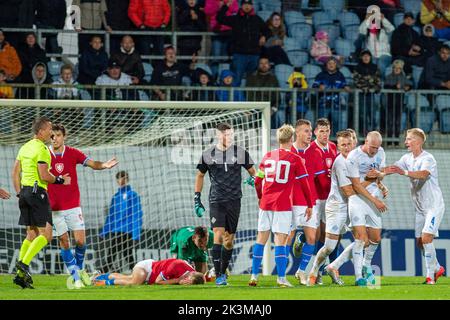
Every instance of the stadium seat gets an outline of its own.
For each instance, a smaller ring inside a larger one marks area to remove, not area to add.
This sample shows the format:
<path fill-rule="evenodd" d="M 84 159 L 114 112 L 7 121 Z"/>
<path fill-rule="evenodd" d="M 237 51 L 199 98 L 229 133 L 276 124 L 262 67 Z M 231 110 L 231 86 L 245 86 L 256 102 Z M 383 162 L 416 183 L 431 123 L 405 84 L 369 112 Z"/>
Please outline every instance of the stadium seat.
<path fill-rule="evenodd" d="M 301 41 L 297 38 L 287 37 L 285 37 L 284 42 L 284 47 L 285 51 L 296 50 L 300 50 L 304 49 L 305 45 L 306 38 L 304 39 L 305 41 Z"/>
<path fill-rule="evenodd" d="M 259 16 L 266 22 L 270 17 L 273 12 L 274 11 L 262 10 L 260 11 L 258 11 L 257 14 Z"/>
<path fill-rule="evenodd" d="M 327 12 L 323 11 L 317 11 L 312 14 L 312 19 L 314 27 L 317 28 L 317 26 L 327 24 L 332 24 L 333 22 L 333 20 Z"/>
<path fill-rule="evenodd" d="M 293 23 L 295 24 L 291 24 L 288 28 L 288 32 L 290 37 L 295 38 L 301 40 L 306 39 L 310 39 L 313 35 L 313 33 L 311 25 L 304 23 Z"/>
<path fill-rule="evenodd" d="M 152 75 L 153 70 L 153 66 L 149 63 L 143 62 L 144 72 L 144 80 L 150 82 Z"/>
<path fill-rule="evenodd" d="M 382 72 L 380 71 L 383 78 L 384 79 L 386 79 L 387 76 L 392 73 L 392 65 L 388 65 L 390 66 L 387 66 L 385 70 L 383 71 L 385 72 Z"/>
<path fill-rule="evenodd" d="M 209 73 L 209 75 L 212 75 L 213 74 L 211 69 L 208 64 L 202 63 L 196 63 L 195 66 L 196 70 L 198 68 L 200 68 Z"/>
<path fill-rule="evenodd" d="M 420 121 L 418 125 L 416 125 L 416 121 L 415 117 L 416 113 L 416 93 L 406 93 L 406 104 L 410 120 L 413 127 L 419 127 L 423 129 L 427 133 L 431 132 L 435 118 L 435 112 L 430 108 L 430 104 L 427 98 L 423 95 L 419 95 L 418 103 L 420 108 Z"/>
<path fill-rule="evenodd" d="M 346 61 L 350 56 L 350 55 L 356 51 L 356 49 L 353 42 L 347 39 L 339 38 L 335 40 L 335 49 L 337 54 L 346 58 Z"/>
<path fill-rule="evenodd" d="M 403 23 L 404 15 L 404 13 L 396 13 L 394 16 L 394 25 L 396 28 Z"/>
<path fill-rule="evenodd" d="M 292 65 L 295 67 L 301 67 L 306 64 L 307 64 L 309 60 L 309 56 L 308 52 L 301 50 L 289 50 L 286 52 Z"/>
<path fill-rule="evenodd" d="M 305 76 L 306 80 L 308 84 L 308 87 L 311 87 L 313 82 L 314 82 L 315 78 L 322 70 L 320 66 L 311 64 L 307 64 L 302 67 L 302 72 Z"/>
<path fill-rule="evenodd" d="M 293 67 L 289 65 L 281 64 L 280 64 L 275 66 L 275 74 L 279 83 L 281 89 L 282 88 L 289 88 L 289 86 L 287 82 L 287 80 L 294 70 L 294 67 Z"/>
<path fill-rule="evenodd" d="M 281 12 L 281 1 L 279 0 L 264 0 L 260 3 L 260 7 L 264 10 L 272 12 Z"/>
<path fill-rule="evenodd" d="M 284 20 L 289 29 L 289 26 L 295 23 L 306 23 L 306 21 L 305 17 L 302 12 L 298 11 L 288 11 L 284 13 Z"/>
<path fill-rule="evenodd" d="M 60 70 L 64 63 L 61 61 L 49 61 L 47 64 L 48 72 L 53 79 L 55 80 L 59 78 L 60 76 Z"/>
<path fill-rule="evenodd" d="M 353 25 L 359 25 L 361 22 L 359 18 L 355 13 L 351 12 L 342 12 L 338 15 L 338 19 L 340 23 L 342 30 L 343 31 L 346 26 Z"/>
<path fill-rule="evenodd" d="M 353 76 L 352 72 L 346 67 L 344 66 L 339 69 L 339 70 L 344 76 L 346 80 L 348 86 L 349 84 L 349 86 L 353 85 Z"/>
<path fill-rule="evenodd" d="M 351 41 L 355 41 L 358 39 L 359 35 L 359 25 L 349 25 L 344 28 L 344 38 L 347 39 Z"/>
<path fill-rule="evenodd" d="M 420 13 L 421 9 L 421 5 L 422 1 L 420 0 L 406 0 L 408 1 L 404 1 L 403 6 L 404 8 L 404 12 L 411 12 L 416 16 Z"/>
<path fill-rule="evenodd" d="M 450 133 L 450 96 L 448 95 L 439 95 L 436 97 L 435 104 L 437 109 L 440 115 L 439 118 L 440 122 L 439 126 L 442 133 Z"/>
<path fill-rule="evenodd" d="M 340 36 L 340 30 L 338 26 L 334 24 L 323 24 L 325 25 L 320 25 L 316 26 L 316 32 L 319 31 L 325 31 L 328 33 L 329 41 L 328 46 L 329 44 L 330 48 L 335 48 L 335 43 L 336 39 Z"/>
<path fill-rule="evenodd" d="M 341 12 L 344 10 L 345 6 L 345 0 L 320 0 L 320 7 L 325 10 L 334 10 L 340 12 Z"/>

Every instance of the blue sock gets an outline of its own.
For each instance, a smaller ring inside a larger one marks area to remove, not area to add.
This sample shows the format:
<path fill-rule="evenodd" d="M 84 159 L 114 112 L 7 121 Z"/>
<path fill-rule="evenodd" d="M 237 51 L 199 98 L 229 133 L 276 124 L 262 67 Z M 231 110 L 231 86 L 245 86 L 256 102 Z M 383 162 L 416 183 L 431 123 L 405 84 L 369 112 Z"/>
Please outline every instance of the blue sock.
<path fill-rule="evenodd" d="M 340 243 L 338 242 L 337 246 L 336 247 L 329 256 L 330 263 L 337 259 L 337 258 L 341 253 Z"/>
<path fill-rule="evenodd" d="M 105 283 L 107 286 L 111 286 L 115 284 L 114 283 L 115 279 L 109 279 L 105 281 Z"/>
<path fill-rule="evenodd" d="M 324 243 L 320 241 L 317 241 L 314 252 L 314 255 L 317 255 L 318 251 L 323 247 Z"/>
<path fill-rule="evenodd" d="M 275 261 L 277 269 L 278 277 L 285 277 L 286 273 L 287 260 L 286 257 L 286 247 L 284 246 L 275 246 Z"/>
<path fill-rule="evenodd" d="M 111 273 L 104 273 L 106 274 L 102 274 L 96 277 L 95 279 L 98 280 L 108 280 L 108 278 L 110 274 Z"/>
<path fill-rule="evenodd" d="M 83 265 L 86 249 L 86 245 L 84 245 L 81 247 L 76 246 L 75 249 L 76 263 L 79 269 L 81 270 L 83 269 Z"/>
<path fill-rule="evenodd" d="M 259 271 L 263 257 L 264 247 L 264 245 L 256 243 L 253 248 L 252 268 L 252 274 L 257 275 L 259 274 Z"/>
<path fill-rule="evenodd" d="M 61 249 L 61 256 L 68 270 L 75 280 L 79 280 L 79 276 L 77 272 L 78 268 L 75 257 L 74 257 L 70 248 L 68 249 Z"/>
<path fill-rule="evenodd" d="M 286 265 L 290 264 L 289 263 L 289 259 L 291 251 L 291 247 L 292 247 L 291 245 L 287 245 L 285 246 L 286 254 Z"/>
<path fill-rule="evenodd" d="M 303 247 L 302 254 L 300 258 L 300 264 L 298 270 L 304 272 L 313 254 L 315 249 L 315 245 L 310 245 L 312 244 L 305 243 L 305 244 Z"/>

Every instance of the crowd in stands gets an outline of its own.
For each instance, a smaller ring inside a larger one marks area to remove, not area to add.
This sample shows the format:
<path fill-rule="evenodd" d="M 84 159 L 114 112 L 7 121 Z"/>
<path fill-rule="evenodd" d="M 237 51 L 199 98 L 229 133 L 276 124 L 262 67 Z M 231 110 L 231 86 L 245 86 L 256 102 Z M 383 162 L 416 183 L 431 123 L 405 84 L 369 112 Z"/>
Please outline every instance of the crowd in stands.
<path fill-rule="evenodd" d="M 45 47 L 38 43 L 35 33 L 6 33 L 0 30 L 0 97 L 5 98 L 32 98 L 36 93 L 29 90 L 10 90 L 8 83 L 45 84 L 61 85 L 51 89 L 41 89 L 41 97 L 60 99 L 101 98 L 93 90 L 88 95 L 79 85 L 150 85 L 163 87 L 146 92 L 134 90 L 110 89 L 105 96 L 109 99 L 145 99 L 149 100 L 184 99 L 230 101 L 271 101 L 274 125 L 284 121 L 291 111 L 289 107 L 295 105 L 298 116 L 309 118 L 314 116 L 331 118 L 335 130 L 347 127 L 349 88 L 359 89 L 360 126 L 366 131 L 382 128 L 398 137 L 405 93 L 412 89 L 450 89 L 450 48 L 446 42 L 450 40 L 450 1 L 437 0 L 317 1 L 319 10 L 307 11 L 292 5 L 292 1 L 268 0 L 129 0 L 74 0 L 73 4 L 79 6 L 81 11 L 81 22 L 76 30 L 133 31 L 162 31 L 215 32 L 208 43 L 198 34 L 178 36 L 176 49 L 162 35 L 110 35 L 110 53 L 105 51 L 103 34 L 78 34 L 79 59 L 76 65 L 62 63 L 60 58 L 49 58 L 46 54 L 63 53 L 55 32 L 44 33 Z M 66 0 L 16 0 L 12 1 L 0 1 L 0 28 L 27 28 L 64 29 L 66 14 Z M 283 95 L 275 91 L 228 90 L 230 88 L 278 88 L 342 90 L 338 92 L 313 94 L 300 91 L 295 100 L 292 94 Z M 163 86 L 196 86 L 208 89 L 200 91 L 171 90 L 169 98 Z M 212 56 L 206 63 L 198 64 L 198 55 Z M 382 96 L 379 91 L 384 88 L 399 91 Z M 395 117 L 386 117 L 391 122 L 381 121 L 391 109 Z M 165 58 L 148 60 L 142 56 L 157 55 Z M 186 56 L 191 59 L 177 59 L 177 55 Z M 175 5 L 173 18 L 171 4 Z"/>

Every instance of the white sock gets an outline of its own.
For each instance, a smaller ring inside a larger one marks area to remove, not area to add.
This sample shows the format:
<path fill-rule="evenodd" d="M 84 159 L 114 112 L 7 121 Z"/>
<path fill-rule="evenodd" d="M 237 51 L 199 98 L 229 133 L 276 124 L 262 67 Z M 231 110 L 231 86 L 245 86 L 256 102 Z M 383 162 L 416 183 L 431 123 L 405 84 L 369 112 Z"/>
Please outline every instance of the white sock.
<path fill-rule="evenodd" d="M 330 265 L 331 268 L 335 269 L 339 269 L 341 266 L 352 258 L 352 251 L 354 244 L 354 242 L 353 242 L 348 246 L 344 249 L 344 250 Z"/>
<path fill-rule="evenodd" d="M 434 279 L 434 274 L 436 267 L 436 251 L 433 243 L 429 243 L 427 244 L 423 244 L 424 249 L 425 253 L 425 263 L 427 271 L 427 277 Z"/>
<path fill-rule="evenodd" d="M 436 256 L 435 265 L 435 272 L 438 272 L 439 271 L 441 266 L 438 261 Z"/>
<path fill-rule="evenodd" d="M 369 242 L 369 246 L 365 248 L 364 253 L 364 257 L 363 266 L 370 267 L 374 255 L 379 245 L 379 243 Z"/>
<path fill-rule="evenodd" d="M 320 267 L 324 263 L 326 258 L 331 254 L 337 245 L 338 240 L 334 240 L 327 238 L 326 238 L 324 244 L 315 257 L 312 268 L 311 269 L 310 274 L 315 275 L 317 275 Z"/>
<path fill-rule="evenodd" d="M 353 260 L 355 272 L 355 276 L 357 280 L 358 279 L 362 278 L 362 273 L 363 259 L 364 241 L 356 239 L 354 243 L 355 243 L 352 250 Z"/>

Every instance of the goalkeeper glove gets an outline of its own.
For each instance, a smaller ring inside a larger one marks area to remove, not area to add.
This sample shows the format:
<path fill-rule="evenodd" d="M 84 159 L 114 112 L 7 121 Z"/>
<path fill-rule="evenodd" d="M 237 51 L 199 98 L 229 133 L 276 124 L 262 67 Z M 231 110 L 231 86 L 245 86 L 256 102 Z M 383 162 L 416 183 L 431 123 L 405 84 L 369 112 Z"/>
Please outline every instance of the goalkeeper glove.
<path fill-rule="evenodd" d="M 244 182 L 244 184 L 248 184 L 249 186 L 254 187 L 255 185 L 255 177 L 253 176 L 249 176 Z"/>
<path fill-rule="evenodd" d="M 199 192 L 195 192 L 194 202 L 194 206 L 195 212 L 198 217 L 202 217 L 205 210 L 205 209 L 201 201 L 201 193 Z"/>

